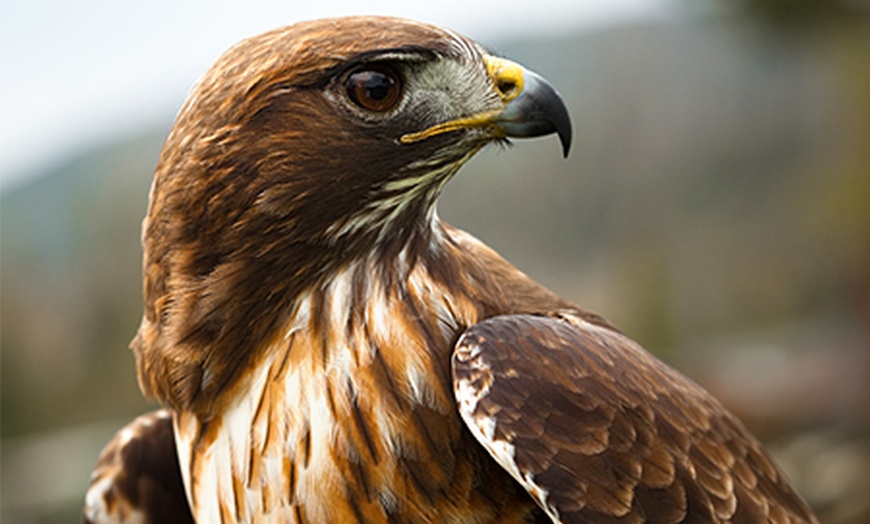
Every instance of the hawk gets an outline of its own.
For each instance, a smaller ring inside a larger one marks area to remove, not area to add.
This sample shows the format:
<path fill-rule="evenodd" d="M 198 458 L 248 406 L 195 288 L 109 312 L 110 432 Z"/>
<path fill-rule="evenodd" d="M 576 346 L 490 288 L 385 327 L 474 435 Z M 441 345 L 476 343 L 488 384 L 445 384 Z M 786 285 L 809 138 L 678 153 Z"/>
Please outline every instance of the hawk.
<path fill-rule="evenodd" d="M 538 522 L 816 522 L 814 515 L 743 425 L 704 390 L 650 355 L 601 317 L 580 308 L 539 285 L 472 236 L 441 221 L 434 208 L 441 190 L 463 164 L 489 143 L 557 133 L 566 156 L 571 140 L 571 124 L 563 100 L 546 80 L 515 63 L 492 55 L 470 39 L 439 27 L 395 18 L 351 17 L 300 23 L 245 40 L 225 53 L 195 86 L 170 132 L 155 172 L 143 231 L 144 319 L 132 344 L 142 391 L 165 407 L 121 430 L 103 452 L 86 498 L 85 519 L 92 522 L 430 522 L 515 523 Z"/>

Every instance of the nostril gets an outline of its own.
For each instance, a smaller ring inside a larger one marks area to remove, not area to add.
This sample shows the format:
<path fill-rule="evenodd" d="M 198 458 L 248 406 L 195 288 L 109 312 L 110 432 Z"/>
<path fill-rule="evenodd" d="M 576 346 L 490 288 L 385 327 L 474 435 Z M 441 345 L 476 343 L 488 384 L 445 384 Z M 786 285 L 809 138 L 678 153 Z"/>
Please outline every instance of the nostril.
<path fill-rule="evenodd" d="M 508 97 L 514 94 L 514 92 L 517 88 L 517 83 L 510 81 L 500 81 L 496 86 L 498 90 L 502 97 Z"/>

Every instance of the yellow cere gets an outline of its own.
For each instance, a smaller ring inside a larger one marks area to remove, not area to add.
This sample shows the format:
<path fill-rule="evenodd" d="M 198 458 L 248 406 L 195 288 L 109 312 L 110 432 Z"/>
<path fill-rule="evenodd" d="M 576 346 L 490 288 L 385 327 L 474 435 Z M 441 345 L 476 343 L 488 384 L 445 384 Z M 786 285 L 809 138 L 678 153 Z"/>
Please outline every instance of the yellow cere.
<path fill-rule="evenodd" d="M 511 61 L 487 55 L 483 58 L 489 76 L 492 80 L 502 100 L 506 103 L 514 99 L 523 91 L 524 85 L 524 79 L 523 68 L 519 65 Z"/>

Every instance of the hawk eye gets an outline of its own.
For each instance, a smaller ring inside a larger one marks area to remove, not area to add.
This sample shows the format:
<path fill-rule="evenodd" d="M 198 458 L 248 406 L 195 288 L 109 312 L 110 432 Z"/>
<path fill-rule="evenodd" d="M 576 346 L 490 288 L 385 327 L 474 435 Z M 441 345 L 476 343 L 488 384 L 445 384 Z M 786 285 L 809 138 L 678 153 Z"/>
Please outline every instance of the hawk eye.
<path fill-rule="evenodd" d="M 402 90 L 402 85 L 399 75 L 393 68 L 380 64 L 371 64 L 351 74 L 348 78 L 346 84 L 347 94 L 351 101 L 363 109 L 376 112 L 385 112 L 394 107 L 398 101 Z"/>

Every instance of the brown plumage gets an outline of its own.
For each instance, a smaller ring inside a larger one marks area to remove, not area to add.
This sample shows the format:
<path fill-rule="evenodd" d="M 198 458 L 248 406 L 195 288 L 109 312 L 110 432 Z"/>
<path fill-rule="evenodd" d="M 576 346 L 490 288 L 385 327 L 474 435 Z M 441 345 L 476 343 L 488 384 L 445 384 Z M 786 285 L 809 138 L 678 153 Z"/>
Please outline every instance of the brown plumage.
<path fill-rule="evenodd" d="M 147 516 L 149 522 L 168 524 L 182 524 L 194 522 L 185 496 L 173 435 L 171 413 L 165 410 L 160 410 L 139 417 L 118 432 L 102 451 L 97 466 L 92 475 L 92 485 L 86 501 L 85 521 L 90 522 L 141 522 L 141 516 Z"/>
<path fill-rule="evenodd" d="M 179 114 L 157 167 L 143 231 L 145 313 L 133 346 L 143 391 L 166 406 L 172 418 L 173 446 L 167 417 L 122 430 L 104 454 L 88 495 L 84 516 L 90 521 L 121 522 L 133 510 L 151 522 L 164 522 L 140 489 L 159 468 L 136 468 L 130 452 L 143 438 L 168 464 L 177 459 L 182 482 L 160 482 L 179 500 L 182 484 L 194 518 L 201 522 L 654 522 L 815 522 L 813 515 L 746 430 L 707 393 L 642 350 L 599 317 L 570 304 L 533 281 L 474 238 L 441 222 L 433 210 L 440 190 L 466 160 L 491 141 L 557 132 L 567 154 L 571 127 L 564 104 L 545 80 L 513 63 L 490 56 L 474 42 L 438 27 L 392 18 L 358 17 L 306 22 L 247 39 L 226 53 L 199 82 Z M 142 470 L 142 483 L 130 482 Z"/>

